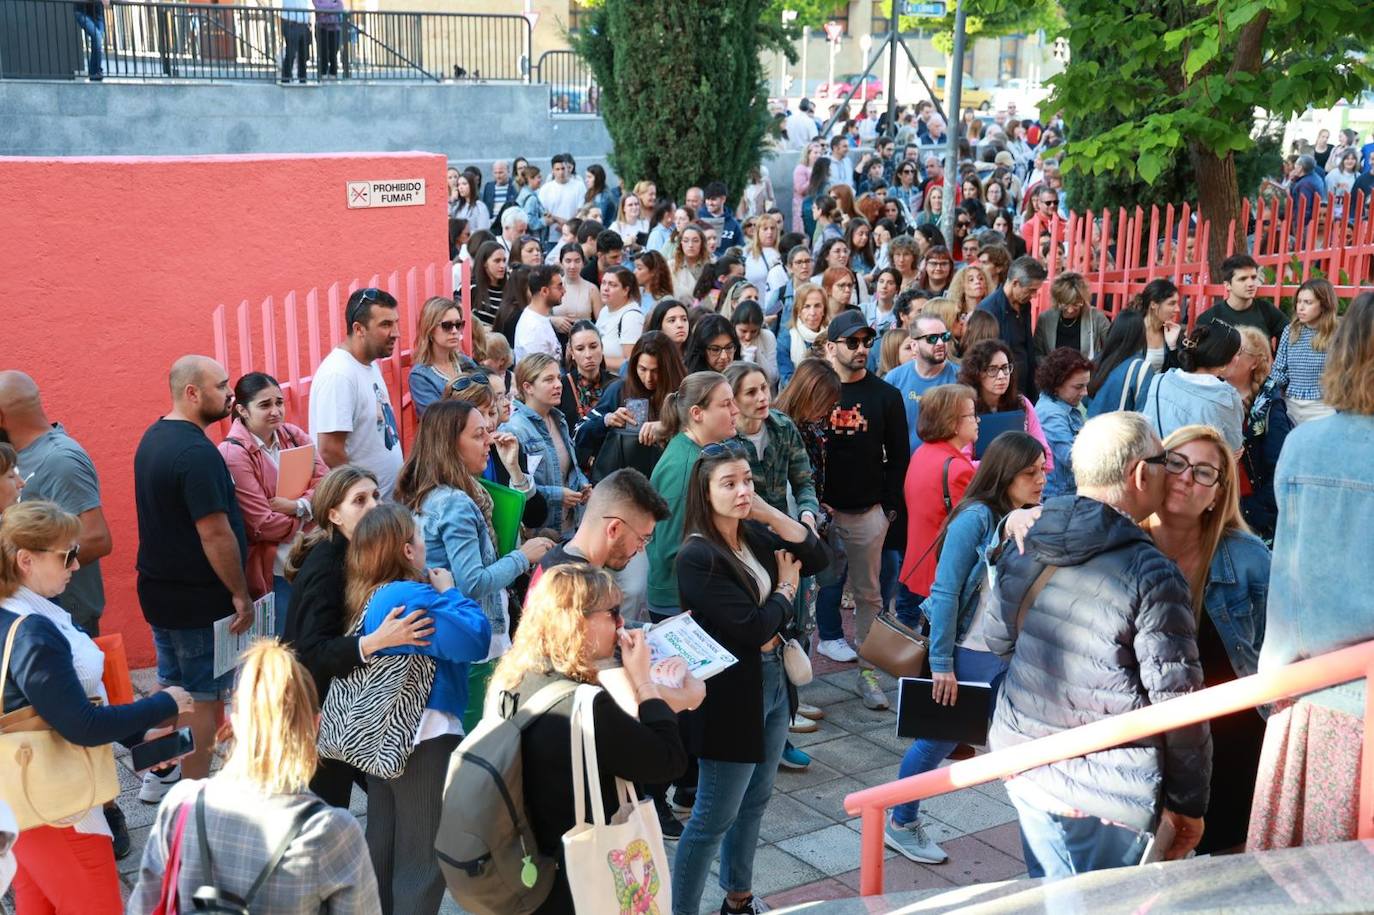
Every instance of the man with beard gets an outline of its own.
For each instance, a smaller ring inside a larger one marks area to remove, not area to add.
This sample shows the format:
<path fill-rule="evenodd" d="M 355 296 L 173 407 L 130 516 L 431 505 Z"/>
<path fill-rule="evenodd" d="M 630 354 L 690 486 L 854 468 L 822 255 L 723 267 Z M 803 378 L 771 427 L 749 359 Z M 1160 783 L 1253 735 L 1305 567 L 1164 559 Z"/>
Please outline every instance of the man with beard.
<path fill-rule="evenodd" d="M 916 431 L 921 397 L 930 389 L 940 385 L 957 383 L 958 370 L 948 359 L 948 348 L 953 337 L 940 317 L 921 315 L 909 327 L 909 336 L 914 342 L 915 358 L 891 371 L 883 379 L 901 393 L 907 417 L 910 448 L 912 454 L 921 443 Z"/>
<path fill-rule="evenodd" d="M 309 390 L 309 427 L 324 462 L 332 468 L 349 462 L 375 473 L 382 498 L 389 498 L 403 460 L 398 427 L 385 381 L 376 360 L 391 357 L 399 336 L 397 301 L 387 292 L 374 288 L 357 289 L 348 299 L 345 315 L 349 336 L 320 363 Z"/>
<path fill-rule="evenodd" d="M 233 672 L 214 677 L 214 622 L 230 615 L 232 632 L 243 632 L 253 623 L 253 610 L 244 570 L 246 532 L 227 465 L 204 430 L 229 415 L 232 399 L 226 369 L 208 356 L 186 355 L 174 362 L 169 375 L 173 409 L 146 429 L 134 457 L 135 498 L 138 526 L 137 589 L 143 613 L 154 634 L 159 684 L 184 688 L 194 700 L 194 710 L 179 723 L 192 727 L 196 750 L 179 765 L 146 773 L 138 797 L 146 803 L 158 803 L 183 772 L 190 778 L 206 778 L 223 701 L 232 687 Z"/>

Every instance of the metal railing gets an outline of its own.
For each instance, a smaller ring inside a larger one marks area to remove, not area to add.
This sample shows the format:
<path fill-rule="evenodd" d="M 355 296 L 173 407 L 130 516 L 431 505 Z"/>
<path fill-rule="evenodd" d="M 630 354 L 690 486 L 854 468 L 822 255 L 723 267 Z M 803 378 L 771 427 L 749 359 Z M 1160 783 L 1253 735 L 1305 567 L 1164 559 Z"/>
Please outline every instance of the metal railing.
<path fill-rule="evenodd" d="M 297 21 L 307 31 L 308 79 L 322 78 L 321 58 L 337 46 L 335 74 L 340 79 L 428 81 L 463 80 L 529 81 L 532 34 L 528 20 L 519 15 L 412 12 L 344 12 L 336 14 L 265 6 L 114 0 L 105 5 L 77 0 L 3 0 L 0 4 L 0 78 L 70 79 L 86 75 L 92 30 L 81 25 L 79 16 L 100 9 L 103 76 L 120 79 L 269 80 L 281 78 L 287 35 Z"/>
<path fill-rule="evenodd" d="M 573 50 L 550 50 L 541 55 L 535 68 L 536 81 L 549 85 L 550 99 L 550 113 L 555 114 L 600 114 L 600 91 L 591 68 L 587 61 Z"/>
<path fill-rule="evenodd" d="M 1153 736 L 1185 726 L 1374 675 L 1374 641 L 1368 641 L 1267 672 L 1253 675 L 1026 743 L 847 795 L 844 802 L 846 813 L 862 816 L 860 895 L 880 895 L 883 891 L 883 852 L 886 809 L 894 805 L 921 800 Z M 1374 840 L 1374 693 L 1367 679 L 1363 751 L 1359 788 L 1358 839 Z"/>

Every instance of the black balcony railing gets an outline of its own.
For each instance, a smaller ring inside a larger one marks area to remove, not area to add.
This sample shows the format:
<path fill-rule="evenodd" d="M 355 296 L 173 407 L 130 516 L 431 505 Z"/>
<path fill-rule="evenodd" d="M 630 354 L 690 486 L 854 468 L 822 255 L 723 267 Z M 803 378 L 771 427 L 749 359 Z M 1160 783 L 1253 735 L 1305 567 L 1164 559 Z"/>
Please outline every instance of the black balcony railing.
<path fill-rule="evenodd" d="M 530 81 L 531 28 L 524 16 L 422 12 L 345 12 L 337 14 L 274 7 L 203 3 L 60 0 L 0 0 L 0 78 L 69 79 L 87 76 L 91 44 L 98 35 L 103 76 L 116 79 L 279 80 L 287 35 L 309 29 L 307 76 L 311 80 L 322 78 L 321 60 L 337 45 L 336 74 L 339 79 L 429 81 L 464 80 Z"/>
<path fill-rule="evenodd" d="M 600 93 L 590 66 L 586 60 L 571 50 L 553 50 L 544 52 L 540 57 L 536 69 L 536 78 L 538 82 L 548 85 L 550 94 L 550 112 L 556 114 L 600 114 Z"/>

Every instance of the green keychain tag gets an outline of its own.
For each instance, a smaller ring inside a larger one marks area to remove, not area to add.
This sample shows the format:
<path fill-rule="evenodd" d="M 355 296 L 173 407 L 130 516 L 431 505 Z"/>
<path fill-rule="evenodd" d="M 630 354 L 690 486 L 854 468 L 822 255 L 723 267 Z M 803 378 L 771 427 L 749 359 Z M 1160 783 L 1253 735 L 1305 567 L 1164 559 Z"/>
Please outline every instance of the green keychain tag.
<path fill-rule="evenodd" d="M 533 888 L 537 882 L 538 876 L 538 871 L 530 856 L 526 855 L 523 859 L 521 874 L 521 878 L 522 882 L 526 888 Z"/>

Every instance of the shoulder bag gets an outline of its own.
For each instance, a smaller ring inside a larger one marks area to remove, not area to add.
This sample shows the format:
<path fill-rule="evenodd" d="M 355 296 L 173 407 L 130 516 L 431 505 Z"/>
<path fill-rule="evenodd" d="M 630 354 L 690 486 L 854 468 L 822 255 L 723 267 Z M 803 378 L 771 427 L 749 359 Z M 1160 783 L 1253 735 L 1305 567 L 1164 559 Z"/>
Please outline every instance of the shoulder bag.
<path fill-rule="evenodd" d="M 375 655 L 361 666 L 332 681 L 322 705 L 318 744 L 319 756 L 345 762 L 370 775 L 385 779 L 395 778 L 403 772 L 412 750 L 420 719 L 430 695 L 436 672 L 435 658 L 420 654 Z M 348 633 L 354 637 L 361 634 L 362 618 Z"/>
<path fill-rule="evenodd" d="M 150 915 L 180 915 L 179 894 L 178 884 L 181 866 L 182 848 L 186 823 L 193 806 L 188 802 L 183 804 L 176 813 L 175 824 L 164 862 L 164 870 L 162 882 L 157 902 Z"/>
<path fill-rule="evenodd" d="M 562 836 L 567 880 L 577 915 L 603 915 L 607 913 L 671 912 L 671 882 L 661 828 L 651 800 L 639 800 L 630 782 L 615 778 L 616 794 L 622 805 L 612 817 L 604 809 L 595 738 L 593 702 L 601 690 L 593 685 L 578 686 L 570 722 L 574 826 Z M 591 809 L 591 823 L 587 817 L 588 803 Z"/>
<path fill-rule="evenodd" d="M 66 826 L 83 816 L 86 812 L 115 798 L 120 793 L 112 746 L 85 747 L 69 742 L 49 726 L 31 705 L 0 716 L 0 800 L 10 806 L 20 831 L 40 826 Z M 17 632 L 28 617 L 22 615 L 10 626 L 0 664 L 0 696 L 7 681 L 13 647 Z"/>

